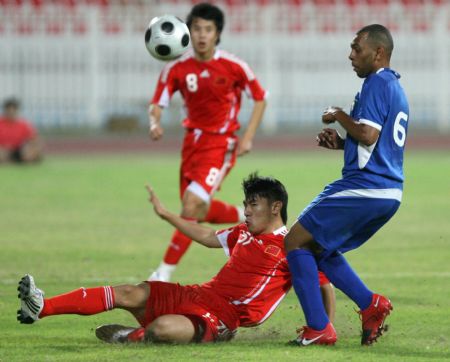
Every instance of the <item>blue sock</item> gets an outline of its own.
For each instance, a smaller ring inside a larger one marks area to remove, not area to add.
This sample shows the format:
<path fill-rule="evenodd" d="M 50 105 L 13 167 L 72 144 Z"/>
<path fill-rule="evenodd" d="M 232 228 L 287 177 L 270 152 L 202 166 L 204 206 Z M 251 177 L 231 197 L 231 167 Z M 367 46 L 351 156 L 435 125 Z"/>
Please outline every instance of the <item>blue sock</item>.
<path fill-rule="evenodd" d="M 328 257 L 319 260 L 318 265 L 321 271 L 323 271 L 334 286 L 343 292 L 352 300 L 356 303 L 361 310 L 366 309 L 371 304 L 373 293 L 366 286 L 347 262 L 343 255 L 337 252 Z"/>
<path fill-rule="evenodd" d="M 325 309 L 320 291 L 317 264 L 314 255 L 310 251 L 302 249 L 291 250 L 287 255 L 287 258 L 291 274 L 292 282 L 294 289 L 301 304 L 305 317 L 307 325 L 311 328 L 317 330 L 323 330 L 329 322 Z"/>

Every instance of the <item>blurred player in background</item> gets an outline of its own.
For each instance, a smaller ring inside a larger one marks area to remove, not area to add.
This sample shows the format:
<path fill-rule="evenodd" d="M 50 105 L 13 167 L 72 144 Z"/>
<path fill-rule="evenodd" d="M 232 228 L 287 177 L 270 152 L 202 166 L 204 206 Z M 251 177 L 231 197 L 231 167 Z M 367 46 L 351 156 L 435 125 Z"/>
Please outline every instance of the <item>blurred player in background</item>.
<path fill-rule="evenodd" d="M 5 162 L 35 162 L 41 160 L 42 156 L 42 143 L 38 136 L 36 129 L 32 125 L 32 124 L 19 116 L 20 102 L 14 98 L 9 98 L 4 101 L 3 106 L 3 114 L 0 118 L 0 163 Z"/>
<path fill-rule="evenodd" d="M 181 217 L 192 222 L 227 223 L 235 223 L 243 219 L 242 210 L 238 207 L 213 198 L 220 185 L 235 163 L 236 157 L 249 153 L 256 130 L 262 119 L 266 103 L 266 93 L 247 64 L 235 56 L 217 48 L 224 25 L 224 15 L 218 7 L 204 2 L 194 6 L 187 18 L 187 24 L 190 30 L 193 48 L 179 59 L 167 64 L 162 71 L 149 109 L 150 137 L 154 140 L 159 140 L 163 135 L 163 129 L 160 122 L 163 108 L 167 107 L 173 94 L 178 91 L 182 94 L 187 115 L 182 124 L 186 130 L 182 150 L 182 161 L 180 169 L 180 197 L 182 201 Z M 176 266 L 190 245 L 191 239 L 176 229 L 163 260 L 155 272 L 150 276 L 148 280 L 168 281 Z M 253 110 L 247 127 L 241 139 L 234 134 L 240 129 L 238 118 L 243 90 L 254 100 Z"/>
<path fill-rule="evenodd" d="M 243 183 L 245 198 L 245 223 L 224 230 L 218 231 L 190 222 L 179 216 L 170 212 L 162 205 L 152 189 L 148 187 L 151 202 L 157 215 L 199 243 L 210 248 L 223 248 L 229 260 L 212 280 L 201 285 L 180 286 L 179 284 L 155 281 L 144 282 L 138 285 L 123 285 L 115 287 L 82 288 L 55 297 L 44 299 L 43 292 L 36 287 L 32 276 L 26 275 L 19 283 L 19 295 L 22 304 L 17 317 L 21 323 L 30 324 L 44 317 L 61 314 L 92 315 L 116 308 L 124 309 L 133 314 L 141 327 L 127 327 L 115 324 L 102 326 L 96 329 L 97 337 L 107 342 L 175 342 L 179 343 L 225 341 L 230 340 L 238 327 L 251 327 L 263 323 L 272 313 L 290 289 L 291 280 L 285 253 L 283 249 L 283 239 L 287 231 L 286 227 L 288 195 L 283 185 L 277 180 L 252 174 Z M 324 275 L 320 273 L 316 286 L 321 288 L 329 317 L 333 321 L 335 308 L 334 290 Z"/>
<path fill-rule="evenodd" d="M 361 90 L 356 96 L 350 115 L 338 107 L 330 107 L 323 113 L 322 120 L 326 124 L 337 122 L 347 131 L 346 139 L 341 138 L 335 129 L 325 128 L 318 136 L 318 145 L 328 149 L 344 149 L 343 178 L 330 184 L 303 211 L 285 238 L 285 245 L 294 288 L 304 311 L 307 324 L 295 342 L 300 345 L 319 344 L 334 344 L 337 338 L 335 330 L 325 311 L 317 284 L 317 269 L 323 271 L 334 285 L 341 290 L 359 306 L 362 323 L 362 345 L 370 345 L 383 333 L 385 319 L 393 308 L 389 299 L 368 289 L 348 263 L 342 253 L 359 247 L 381 228 L 395 213 L 401 204 L 403 185 L 403 154 L 406 138 L 409 113 L 408 101 L 398 80 L 401 75 L 389 68 L 393 45 L 392 35 L 383 25 L 374 24 L 361 28 L 351 44 L 350 61 L 359 78 L 365 78 Z"/>

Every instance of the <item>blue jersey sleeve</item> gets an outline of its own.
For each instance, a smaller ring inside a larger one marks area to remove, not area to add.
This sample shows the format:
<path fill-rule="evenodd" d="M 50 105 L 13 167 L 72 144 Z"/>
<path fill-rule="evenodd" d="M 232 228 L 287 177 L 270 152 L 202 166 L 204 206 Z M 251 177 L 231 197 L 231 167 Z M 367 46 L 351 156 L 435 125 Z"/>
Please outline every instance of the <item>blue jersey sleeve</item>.
<path fill-rule="evenodd" d="M 376 74 L 374 74 L 364 82 L 361 92 L 359 102 L 359 111 L 356 117 L 361 123 L 367 124 L 381 131 L 385 121 L 388 112 L 387 108 L 386 91 L 385 93 L 386 86 L 386 82 Z"/>

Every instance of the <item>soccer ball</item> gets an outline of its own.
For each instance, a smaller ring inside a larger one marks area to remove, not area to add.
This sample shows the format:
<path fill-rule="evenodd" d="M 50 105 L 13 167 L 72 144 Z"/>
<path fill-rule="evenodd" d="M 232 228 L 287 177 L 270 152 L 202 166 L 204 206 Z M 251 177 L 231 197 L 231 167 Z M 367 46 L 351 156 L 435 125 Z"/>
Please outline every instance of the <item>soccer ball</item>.
<path fill-rule="evenodd" d="M 187 25 L 177 17 L 172 15 L 162 15 L 164 16 L 152 18 L 145 33 L 145 44 L 147 49 L 152 56 L 157 59 L 166 61 L 175 59 L 179 57 L 187 50 L 190 43 L 190 34 Z"/>

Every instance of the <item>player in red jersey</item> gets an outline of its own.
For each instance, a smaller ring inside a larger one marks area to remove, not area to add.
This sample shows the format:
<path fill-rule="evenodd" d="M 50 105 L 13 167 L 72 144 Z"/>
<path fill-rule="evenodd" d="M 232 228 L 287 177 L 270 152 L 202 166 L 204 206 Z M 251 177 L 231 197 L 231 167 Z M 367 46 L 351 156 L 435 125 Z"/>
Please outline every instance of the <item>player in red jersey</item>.
<path fill-rule="evenodd" d="M 290 289 L 291 281 L 282 239 L 287 232 L 285 225 L 287 218 L 287 194 L 282 184 L 277 180 L 252 175 L 242 183 L 245 195 L 245 223 L 217 232 L 207 227 L 189 222 L 179 216 L 167 211 L 149 187 L 150 200 L 159 216 L 201 244 L 211 248 L 223 248 L 229 259 L 216 276 L 206 283 L 199 285 L 182 286 L 178 284 L 155 281 L 144 282 L 136 286 L 124 285 L 113 287 L 83 288 L 51 298 L 43 299 L 43 292 L 35 286 L 33 278 L 27 274 L 19 283 L 19 296 L 21 300 L 21 308 L 18 312 L 18 320 L 22 323 L 30 323 L 50 315 L 69 314 L 91 315 L 115 308 L 125 309 L 133 314 L 141 327 L 127 327 L 114 324 L 99 327 L 96 331 L 97 337 L 108 342 L 138 342 L 145 341 L 178 343 L 224 341 L 231 339 L 238 327 L 251 327 L 263 323 L 272 313 Z M 330 319 L 334 318 L 334 291 L 325 276 L 321 275 L 320 282 Z"/>
<path fill-rule="evenodd" d="M 183 99 L 187 115 L 182 124 L 186 130 L 182 150 L 182 161 L 180 169 L 180 197 L 182 201 L 181 216 L 191 222 L 228 223 L 235 223 L 243 220 L 242 209 L 212 197 L 236 162 L 236 157 L 248 153 L 252 147 L 252 143 L 256 130 L 262 119 L 266 103 L 267 92 L 262 88 L 249 66 L 237 57 L 225 51 L 217 49 L 224 23 L 224 15 L 220 9 L 210 4 L 202 3 L 194 6 L 187 18 L 187 24 L 190 30 L 193 48 L 180 58 L 167 64 L 162 71 L 149 109 L 150 137 L 154 140 L 159 140 L 164 133 L 160 121 L 163 108 L 167 107 L 173 94 L 179 90 Z M 191 243 L 191 239 L 177 230 L 173 235 L 163 260 L 157 270 L 150 276 L 149 280 L 169 281 L 171 274 Z M 241 139 L 235 136 L 240 127 L 238 118 L 243 90 L 254 101 L 253 110 L 247 127 Z"/>
<path fill-rule="evenodd" d="M 19 117 L 19 101 L 13 98 L 11 98 L 4 101 L 3 108 L 3 114 L 0 118 L 0 163 L 5 162 L 34 162 L 40 160 L 42 156 L 42 144 L 35 129 L 29 122 L 24 119 Z"/>

